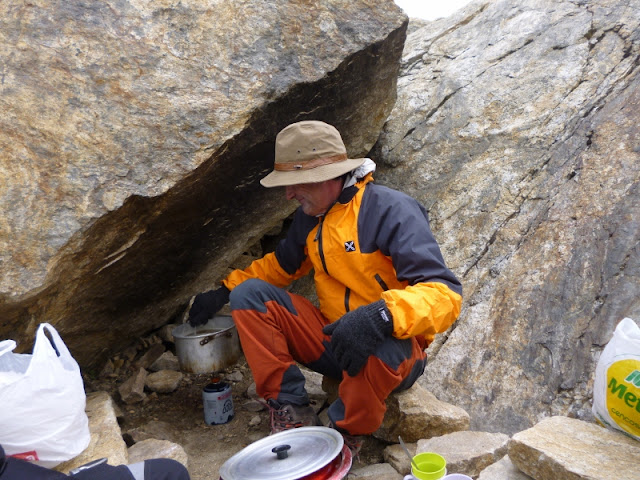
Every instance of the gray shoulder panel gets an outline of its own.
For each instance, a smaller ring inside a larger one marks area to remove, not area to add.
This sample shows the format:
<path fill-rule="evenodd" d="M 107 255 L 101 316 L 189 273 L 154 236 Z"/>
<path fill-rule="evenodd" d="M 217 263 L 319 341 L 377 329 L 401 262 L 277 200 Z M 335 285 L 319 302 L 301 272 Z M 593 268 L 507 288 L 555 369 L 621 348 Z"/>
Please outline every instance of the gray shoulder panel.
<path fill-rule="evenodd" d="M 461 294 L 462 288 L 459 281 L 446 265 L 438 245 L 430 229 L 427 211 L 419 202 L 404 193 L 379 185 L 369 183 L 365 188 L 358 220 L 358 232 L 360 249 L 364 253 L 371 253 L 380 250 L 383 254 L 391 257 L 398 279 L 412 284 L 435 281 L 445 283 L 454 291 Z"/>

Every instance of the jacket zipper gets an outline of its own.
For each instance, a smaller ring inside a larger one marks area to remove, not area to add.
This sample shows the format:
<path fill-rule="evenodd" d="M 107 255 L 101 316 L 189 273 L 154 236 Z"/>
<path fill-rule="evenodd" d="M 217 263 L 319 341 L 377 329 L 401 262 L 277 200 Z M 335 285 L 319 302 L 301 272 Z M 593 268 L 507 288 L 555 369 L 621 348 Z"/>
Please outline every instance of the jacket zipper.
<path fill-rule="evenodd" d="M 326 261 L 324 256 L 322 240 L 322 229 L 324 218 L 324 216 L 319 218 L 319 224 L 314 241 L 318 242 L 318 251 L 323 267 L 324 271 L 328 274 L 329 273 L 327 268 Z"/>
<path fill-rule="evenodd" d="M 350 288 L 346 287 L 345 292 L 344 302 L 345 312 L 349 312 L 350 310 L 349 302 L 350 298 Z"/>
<path fill-rule="evenodd" d="M 320 217 L 318 229 L 314 238 L 314 241 L 318 242 L 318 251 L 323 267 L 324 271 L 328 274 L 328 269 L 327 267 L 323 250 L 322 235 L 322 229 L 324 217 Z M 350 289 L 347 287 L 345 291 L 344 303 L 345 309 L 345 313 L 350 311 L 349 303 L 350 295 Z"/>

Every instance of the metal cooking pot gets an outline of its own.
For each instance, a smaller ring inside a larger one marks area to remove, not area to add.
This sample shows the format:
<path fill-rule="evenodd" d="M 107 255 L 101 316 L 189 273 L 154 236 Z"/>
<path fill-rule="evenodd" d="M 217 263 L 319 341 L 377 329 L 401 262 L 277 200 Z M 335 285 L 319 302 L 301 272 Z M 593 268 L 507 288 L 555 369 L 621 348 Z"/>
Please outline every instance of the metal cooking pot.
<path fill-rule="evenodd" d="M 175 342 L 176 352 L 181 370 L 190 373 L 207 373 L 219 371 L 235 363 L 241 356 L 241 348 L 236 328 L 231 317 L 227 315 L 217 315 L 202 326 L 193 327 L 187 322 L 173 329 L 172 333 Z"/>
<path fill-rule="evenodd" d="M 344 443 L 342 435 L 334 429 L 318 426 L 296 428 L 271 435 L 255 442 L 234 455 L 222 465 L 219 472 L 221 480 L 340 480 L 346 478 L 352 463 L 352 454 Z"/>

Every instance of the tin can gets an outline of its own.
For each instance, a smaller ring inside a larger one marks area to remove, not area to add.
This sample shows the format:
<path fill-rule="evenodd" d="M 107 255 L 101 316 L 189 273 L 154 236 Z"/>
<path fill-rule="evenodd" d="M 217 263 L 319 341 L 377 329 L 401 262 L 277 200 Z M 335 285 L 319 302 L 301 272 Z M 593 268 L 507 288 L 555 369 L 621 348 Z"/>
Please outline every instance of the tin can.
<path fill-rule="evenodd" d="M 210 425 L 227 423 L 233 418 L 234 413 L 231 388 L 229 384 L 215 377 L 209 384 L 205 386 L 202 393 L 203 397 L 204 413 L 204 419 L 206 424 Z"/>

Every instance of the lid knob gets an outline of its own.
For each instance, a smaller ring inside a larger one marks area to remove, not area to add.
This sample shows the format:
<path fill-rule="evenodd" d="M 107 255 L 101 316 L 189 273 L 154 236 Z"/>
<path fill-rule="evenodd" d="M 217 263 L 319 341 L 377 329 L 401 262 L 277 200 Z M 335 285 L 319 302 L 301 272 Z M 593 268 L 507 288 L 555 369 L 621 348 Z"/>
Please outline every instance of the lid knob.
<path fill-rule="evenodd" d="M 272 447 L 272 452 L 276 453 L 279 460 L 284 459 L 288 457 L 288 451 L 291 447 L 290 445 L 284 444 L 285 445 L 280 445 L 273 448 Z"/>

